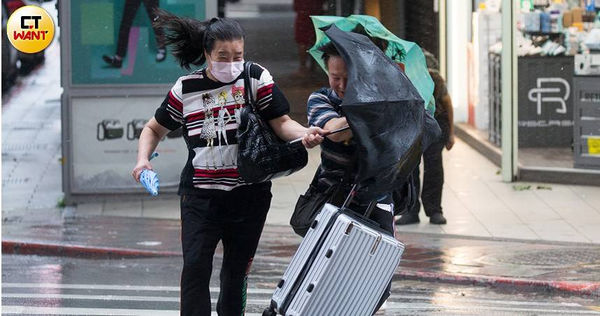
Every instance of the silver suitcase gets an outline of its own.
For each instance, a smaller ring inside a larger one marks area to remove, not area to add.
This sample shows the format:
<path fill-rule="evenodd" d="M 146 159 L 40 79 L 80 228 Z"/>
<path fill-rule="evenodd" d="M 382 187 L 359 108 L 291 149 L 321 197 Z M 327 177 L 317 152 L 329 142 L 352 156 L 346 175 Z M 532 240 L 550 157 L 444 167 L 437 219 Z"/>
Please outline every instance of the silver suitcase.
<path fill-rule="evenodd" d="M 363 218 L 326 203 L 313 223 L 292 259 L 273 295 L 270 308 L 271 313 L 292 316 L 338 315 L 343 316 L 371 316 L 391 279 L 404 251 L 404 245 L 386 232 L 378 228 Z M 264 316 L 269 314 L 266 310 Z"/>

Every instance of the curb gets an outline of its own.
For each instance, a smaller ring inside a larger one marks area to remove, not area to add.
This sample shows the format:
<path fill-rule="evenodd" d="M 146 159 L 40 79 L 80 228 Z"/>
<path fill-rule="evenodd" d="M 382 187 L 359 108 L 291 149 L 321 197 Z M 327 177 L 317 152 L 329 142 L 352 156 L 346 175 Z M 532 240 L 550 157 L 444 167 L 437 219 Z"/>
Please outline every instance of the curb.
<path fill-rule="evenodd" d="M 451 274 L 439 272 L 406 270 L 401 268 L 394 274 L 394 279 L 404 279 L 467 285 L 515 287 L 521 289 L 556 291 L 576 295 L 600 296 L 600 282 L 570 281 L 563 281 L 541 280 L 504 277 L 477 275 L 473 275 Z"/>
<path fill-rule="evenodd" d="M 137 258 L 166 257 L 181 256 L 181 252 L 142 250 L 137 249 L 119 248 L 95 247 L 75 245 L 43 243 L 16 241 L 8 241 L 4 240 L 2 243 L 2 254 L 32 255 L 61 256 L 83 258 L 107 259 L 122 258 Z"/>

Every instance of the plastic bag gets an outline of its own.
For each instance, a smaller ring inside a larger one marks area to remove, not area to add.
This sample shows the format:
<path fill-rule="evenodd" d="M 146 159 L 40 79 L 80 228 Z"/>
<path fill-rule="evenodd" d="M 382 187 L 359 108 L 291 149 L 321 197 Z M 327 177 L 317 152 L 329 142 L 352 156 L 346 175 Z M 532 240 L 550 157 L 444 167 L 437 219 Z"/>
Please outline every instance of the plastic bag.
<path fill-rule="evenodd" d="M 153 196 L 157 196 L 158 195 L 159 185 L 159 179 L 157 173 L 153 171 L 148 169 L 145 169 L 141 172 L 140 177 L 140 182 L 145 189 Z"/>

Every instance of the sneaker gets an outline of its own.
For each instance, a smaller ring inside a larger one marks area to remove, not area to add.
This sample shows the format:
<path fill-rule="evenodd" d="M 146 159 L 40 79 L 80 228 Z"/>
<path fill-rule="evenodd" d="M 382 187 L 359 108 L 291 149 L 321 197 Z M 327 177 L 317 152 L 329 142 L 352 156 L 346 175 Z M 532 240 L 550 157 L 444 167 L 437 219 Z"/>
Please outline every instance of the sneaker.
<path fill-rule="evenodd" d="M 419 223 L 420 221 L 418 214 L 414 214 L 408 213 L 407 214 L 403 214 L 395 223 L 398 225 L 405 225 Z"/>
<path fill-rule="evenodd" d="M 430 223 L 440 225 L 448 223 L 446 219 L 441 212 L 437 212 L 439 213 L 434 213 L 434 214 L 430 216 Z"/>
<path fill-rule="evenodd" d="M 117 68 L 121 68 L 122 64 L 122 58 L 117 55 L 112 56 L 104 55 L 103 54 L 102 58 L 104 61 L 112 67 Z"/>
<path fill-rule="evenodd" d="M 164 48 L 159 48 L 157 53 L 156 56 L 156 61 L 159 62 L 164 61 L 166 57 L 166 49 Z"/>

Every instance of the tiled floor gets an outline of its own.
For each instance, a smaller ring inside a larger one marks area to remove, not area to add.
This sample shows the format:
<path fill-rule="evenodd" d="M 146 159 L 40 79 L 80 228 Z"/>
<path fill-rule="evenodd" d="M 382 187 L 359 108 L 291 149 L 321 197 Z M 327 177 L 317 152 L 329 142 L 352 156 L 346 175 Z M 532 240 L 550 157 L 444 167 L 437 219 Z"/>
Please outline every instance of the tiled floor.
<path fill-rule="evenodd" d="M 529 183 L 504 183 L 497 172 L 499 168 L 459 140 L 451 152 L 444 151 L 445 175 L 445 182 L 442 205 L 449 224 L 437 227 L 428 223 L 427 217 L 420 213 L 421 224 L 398 227 L 399 231 L 426 232 L 504 238 L 514 238 L 538 240 L 587 242 L 600 243 L 598 230 L 600 217 L 600 187 Z M 526 185 L 530 185 L 529 189 L 517 190 Z"/>

